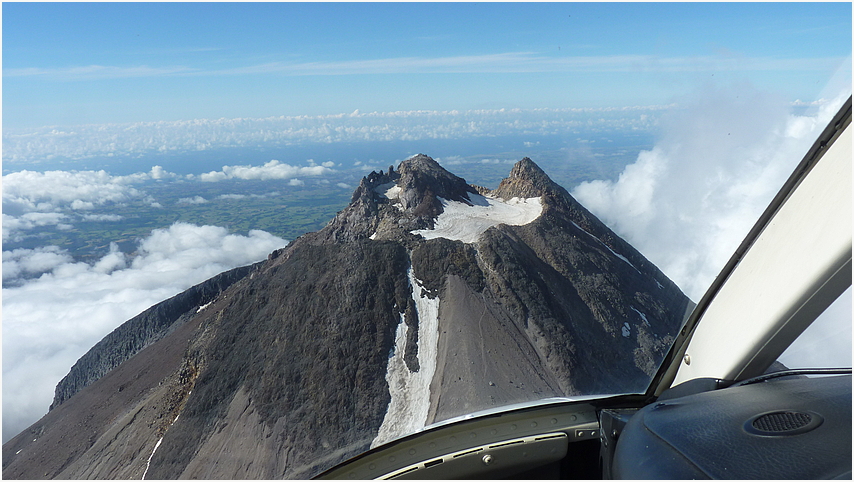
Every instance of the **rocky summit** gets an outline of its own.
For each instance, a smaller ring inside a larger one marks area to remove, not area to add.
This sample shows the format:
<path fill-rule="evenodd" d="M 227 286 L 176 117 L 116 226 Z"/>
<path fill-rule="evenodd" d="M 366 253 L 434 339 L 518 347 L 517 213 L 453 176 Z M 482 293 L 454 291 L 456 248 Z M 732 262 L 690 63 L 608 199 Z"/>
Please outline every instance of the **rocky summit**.
<path fill-rule="evenodd" d="M 309 478 L 365 450 L 438 422 L 476 411 L 551 397 L 643 392 L 680 326 L 691 301 L 648 260 L 599 221 L 529 159 L 521 159 L 495 190 L 470 185 L 421 154 L 362 179 L 349 205 L 320 231 L 302 236 L 258 264 L 224 274 L 160 304 L 122 325 L 84 355 L 58 387 L 49 413 L 2 447 L 4 479 L 74 478 L 264 478 Z"/>

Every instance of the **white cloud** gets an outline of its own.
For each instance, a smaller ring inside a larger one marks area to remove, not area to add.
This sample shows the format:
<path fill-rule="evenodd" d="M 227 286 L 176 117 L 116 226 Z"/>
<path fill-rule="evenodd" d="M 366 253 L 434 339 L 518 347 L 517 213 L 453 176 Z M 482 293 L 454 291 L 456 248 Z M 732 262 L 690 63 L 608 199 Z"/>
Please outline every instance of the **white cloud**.
<path fill-rule="evenodd" d="M 45 273 L 39 278 L 26 281 L 20 286 L 3 289 L 3 439 L 6 440 L 42 416 L 51 402 L 55 385 L 66 374 L 73 363 L 94 344 L 120 324 L 151 306 L 225 270 L 264 259 L 268 253 L 285 245 L 286 241 L 263 231 L 251 231 L 248 236 L 229 234 L 225 228 L 177 223 L 168 228 L 154 231 L 138 245 L 138 256 L 131 260 L 112 243 L 108 253 L 93 265 L 73 261 L 68 253 L 55 247 L 3 252 L 4 280 L 25 274 Z"/>
<path fill-rule="evenodd" d="M 33 249 L 17 249 L 10 251 L 3 251 L 2 272 L 3 281 L 12 280 L 22 275 L 36 275 L 48 272 L 59 266 L 73 261 L 72 257 L 66 252 L 55 246 L 47 246 Z"/>
<path fill-rule="evenodd" d="M 124 202 L 142 195 L 139 191 L 129 185 L 138 180 L 131 176 L 112 176 L 105 171 L 55 171 L 39 172 L 24 170 L 3 176 L 3 212 L 15 215 L 25 212 L 38 211 L 43 212 L 53 210 L 61 206 L 69 206 L 73 209 L 90 209 L 96 205 L 102 205 L 112 202 Z"/>
<path fill-rule="evenodd" d="M 272 191 L 267 193 L 261 194 L 251 194 L 247 195 L 243 194 L 224 194 L 217 196 L 217 199 L 236 200 L 240 200 L 248 198 L 266 198 L 279 196 L 281 193 L 277 191 Z M 328 181 L 324 180 L 325 181 L 328 183 Z"/>
<path fill-rule="evenodd" d="M 198 196 L 183 198 L 179 198 L 177 201 L 178 204 L 203 204 L 208 202 L 204 197 Z"/>
<path fill-rule="evenodd" d="M 3 175 L 3 240 L 20 240 L 24 231 L 43 226 L 55 225 L 59 229 L 70 229 L 72 225 L 62 222 L 69 218 L 67 211 L 88 211 L 101 206 L 144 198 L 144 193 L 133 185 L 153 178 L 152 174 L 168 178 L 169 174 L 155 166 L 150 173 L 139 173 L 126 176 L 113 176 L 104 171 L 54 171 L 38 172 L 26 170 Z M 81 214 L 82 219 L 87 220 L 115 221 L 122 218 L 115 215 L 101 215 Z"/>
<path fill-rule="evenodd" d="M 156 180 L 160 180 L 164 179 L 175 178 L 179 175 L 167 171 L 159 165 L 154 165 L 149 173 L 150 178 Z"/>
<path fill-rule="evenodd" d="M 202 174 L 198 176 L 201 181 L 206 182 L 215 182 L 222 181 L 228 179 L 228 177 L 225 172 L 219 171 L 210 171 L 212 172 Z"/>
<path fill-rule="evenodd" d="M 18 241 L 22 239 L 22 231 L 30 230 L 36 227 L 54 225 L 58 227 L 66 225 L 61 222 L 67 218 L 66 214 L 52 212 L 50 213 L 43 213 L 33 212 L 24 214 L 18 217 L 12 216 L 5 213 L 2 214 L 2 237 L 3 241 Z"/>
<path fill-rule="evenodd" d="M 456 155 L 450 156 L 434 159 L 443 166 L 451 166 L 464 164 L 468 163 L 463 157 Z"/>
<path fill-rule="evenodd" d="M 810 367 L 814 368 L 851 366 L 852 358 L 852 289 L 850 285 L 847 290 L 834 301 L 786 350 L 778 359 L 788 368 L 799 368 Z"/>
<path fill-rule="evenodd" d="M 240 179 L 247 180 L 254 179 L 261 180 L 284 179 L 292 179 L 299 175 L 308 176 L 316 176 L 326 174 L 332 172 L 330 168 L 323 165 L 316 165 L 310 159 L 310 166 L 293 166 L 276 160 L 272 160 L 261 166 L 242 165 L 240 166 L 223 166 L 221 171 L 214 171 L 199 175 L 200 179 L 205 182 L 215 182 L 230 179 Z M 293 183 L 290 185 L 302 185 Z"/>
<path fill-rule="evenodd" d="M 86 221 L 104 221 L 115 222 L 120 221 L 124 219 L 124 217 L 120 215 L 110 214 L 86 214 L 82 215 L 82 219 Z"/>
<path fill-rule="evenodd" d="M 635 163 L 627 166 L 616 181 L 593 181 L 580 184 L 571 192 L 577 199 L 660 268 L 694 300 L 698 300 L 806 152 L 847 95 L 824 105 L 819 112 L 809 116 L 796 116 L 789 113 L 786 103 L 745 86 L 734 86 L 729 88 L 707 88 L 694 99 L 680 103 L 686 107 L 675 112 L 663 122 L 665 134 L 652 150 L 641 152 Z"/>
<path fill-rule="evenodd" d="M 92 210 L 95 206 L 93 202 L 88 201 L 84 201 L 77 199 L 75 199 L 70 206 L 72 210 Z"/>
<path fill-rule="evenodd" d="M 108 254 L 103 257 L 93 265 L 93 270 L 99 273 L 108 274 L 118 269 L 123 269 L 127 267 L 127 255 L 119 250 L 117 243 L 111 241 L 110 246 L 110 250 Z"/>
<path fill-rule="evenodd" d="M 21 241 L 24 237 L 24 232 L 38 227 L 53 226 L 61 230 L 74 228 L 67 221 L 71 219 L 81 219 L 87 221 L 120 221 L 123 217 L 112 214 L 85 214 L 80 211 L 90 211 L 99 207 L 141 200 L 155 208 L 163 208 L 161 204 L 145 193 L 142 183 L 154 181 L 181 181 L 181 176 L 167 171 L 160 166 L 154 165 L 149 172 L 140 172 L 123 176 L 112 175 L 105 171 L 51 171 L 41 172 L 25 170 L 4 175 L 2 179 L 3 218 L 2 239 L 6 241 Z M 289 179 L 292 186 L 301 186 L 305 183 L 295 176 L 317 176 L 333 172 L 326 163 L 318 165 L 309 159 L 310 166 L 293 166 L 273 160 L 261 166 L 223 166 L 222 170 L 199 175 L 187 175 L 186 179 L 207 182 L 231 179 Z M 209 201 L 199 195 L 179 199 L 177 203 L 192 204 L 203 204 Z M 278 196 L 278 191 L 262 194 L 250 194 L 251 198 Z M 222 195 L 223 199 L 236 199 L 235 195 Z"/>

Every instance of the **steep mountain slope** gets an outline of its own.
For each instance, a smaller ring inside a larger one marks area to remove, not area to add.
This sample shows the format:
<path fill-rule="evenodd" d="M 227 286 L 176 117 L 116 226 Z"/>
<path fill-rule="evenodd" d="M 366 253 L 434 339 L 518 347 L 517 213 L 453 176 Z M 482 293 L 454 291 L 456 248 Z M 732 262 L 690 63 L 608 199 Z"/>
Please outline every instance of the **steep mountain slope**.
<path fill-rule="evenodd" d="M 376 445 L 436 422 L 477 410 L 548 397 L 643 391 L 680 324 L 690 301 L 662 273 L 592 215 L 526 157 L 494 191 L 469 185 L 423 154 L 364 178 L 348 206 L 320 231 L 299 238 L 233 281 L 202 310 L 184 309 L 182 321 L 139 352 L 70 397 L 62 395 L 44 418 L 3 446 L 4 478 L 305 478 Z M 153 329 L 137 319 L 117 330 L 132 340 Z M 83 358 L 98 359 L 109 348 L 99 345 Z"/>
<path fill-rule="evenodd" d="M 252 270 L 253 266 L 245 266 L 228 270 L 155 305 L 124 323 L 99 342 L 74 364 L 67 376 L 62 379 L 56 388 L 54 400 L 50 408 L 57 406 L 143 349 L 172 331 L 197 314 L 200 308 L 212 301 L 233 283 L 243 278 Z"/>

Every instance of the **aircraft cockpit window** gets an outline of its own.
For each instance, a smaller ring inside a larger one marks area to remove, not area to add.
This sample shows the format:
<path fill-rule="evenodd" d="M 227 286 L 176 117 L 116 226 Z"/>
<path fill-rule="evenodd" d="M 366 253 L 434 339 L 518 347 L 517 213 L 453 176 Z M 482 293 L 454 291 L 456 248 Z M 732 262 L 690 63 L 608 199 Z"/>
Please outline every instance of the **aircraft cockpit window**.
<path fill-rule="evenodd" d="M 850 286 L 796 339 L 778 359 L 781 364 L 788 368 L 828 368 L 851 367 L 852 363 L 852 290 Z"/>

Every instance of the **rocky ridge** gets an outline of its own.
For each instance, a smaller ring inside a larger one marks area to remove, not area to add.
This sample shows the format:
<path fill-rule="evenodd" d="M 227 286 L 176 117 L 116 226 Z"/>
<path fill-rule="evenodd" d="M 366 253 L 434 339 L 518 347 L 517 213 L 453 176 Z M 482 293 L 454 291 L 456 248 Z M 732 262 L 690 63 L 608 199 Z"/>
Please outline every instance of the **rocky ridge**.
<path fill-rule="evenodd" d="M 56 407 L 72 396 L 148 346 L 172 332 L 199 312 L 200 308 L 211 302 L 233 283 L 241 279 L 259 265 L 256 264 L 232 269 L 215 276 L 153 306 L 121 325 L 99 342 L 74 364 L 67 375 L 58 383 L 50 410 Z"/>

